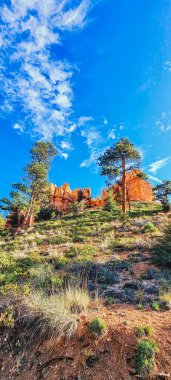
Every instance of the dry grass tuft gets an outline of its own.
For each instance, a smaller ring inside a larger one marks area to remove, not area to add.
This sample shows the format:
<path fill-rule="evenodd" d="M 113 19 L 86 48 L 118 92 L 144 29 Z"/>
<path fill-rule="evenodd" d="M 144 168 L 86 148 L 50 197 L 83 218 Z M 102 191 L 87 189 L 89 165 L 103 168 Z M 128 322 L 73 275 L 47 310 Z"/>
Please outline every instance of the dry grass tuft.
<path fill-rule="evenodd" d="M 60 293 L 48 296 L 45 296 L 45 294 L 38 292 L 32 293 L 30 297 L 25 299 L 25 303 L 24 305 L 22 314 L 28 319 L 33 320 L 37 320 L 36 324 L 36 328 L 42 329 L 45 334 L 46 332 L 52 336 L 64 336 L 70 337 L 73 335 L 77 328 L 79 320 L 78 316 L 82 311 L 86 311 L 88 307 L 90 300 L 89 296 L 87 292 L 81 289 L 77 288 L 68 287 L 67 289 Z"/>

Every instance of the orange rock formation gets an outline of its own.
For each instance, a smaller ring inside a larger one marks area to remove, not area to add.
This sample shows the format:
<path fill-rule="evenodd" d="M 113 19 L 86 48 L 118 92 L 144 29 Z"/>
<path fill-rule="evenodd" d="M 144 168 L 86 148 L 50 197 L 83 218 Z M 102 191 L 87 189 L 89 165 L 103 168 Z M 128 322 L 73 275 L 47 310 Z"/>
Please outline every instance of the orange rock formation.
<path fill-rule="evenodd" d="M 83 202 L 87 207 L 91 206 L 91 190 L 92 189 L 88 188 L 82 190 L 81 188 L 75 189 L 72 191 L 70 188 L 69 184 L 65 184 L 60 187 L 57 186 L 53 184 L 51 184 L 51 197 L 50 202 L 53 208 L 57 209 L 61 212 L 67 213 L 69 204 L 75 202 Z"/>
<path fill-rule="evenodd" d="M 86 188 L 82 190 L 81 188 L 71 190 L 69 184 L 65 184 L 59 187 L 51 183 L 51 197 L 50 201 L 53 208 L 58 209 L 60 212 L 67 213 L 69 204 L 75 202 L 75 201 L 82 202 L 88 207 L 103 207 L 105 198 L 109 196 L 108 195 L 109 190 L 107 189 L 102 191 L 102 197 L 99 196 L 95 199 L 91 197 L 91 188 Z M 151 184 L 147 181 L 137 176 L 140 172 L 140 170 L 133 170 L 126 174 L 127 201 L 131 202 L 132 201 L 150 202 L 154 200 L 154 197 Z M 121 189 L 121 185 L 115 184 L 109 189 L 113 191 L 114 199 L 117 200 L 119 196 Z"/>
<path fill-rule="evenodd" d="M 140 170 L 133 170 L 126 174 L 126 183 L 127 201 L 134 202 L 132 201 L 138 202 L 136 201 L 145 202 L 150 202 L 154 201 L 154 195 L 152 190 L 152 186 L 148 181 L 143 179 L 138 176 L 141 172 Z M 120 191 L 122 190 L 121 185 L 115 184 L 109 189 L 113 191 L 114 197 L 117 200 Z M 103 201 L 108 195 L 108 190 L 103 190 L 102 197 Z"/>

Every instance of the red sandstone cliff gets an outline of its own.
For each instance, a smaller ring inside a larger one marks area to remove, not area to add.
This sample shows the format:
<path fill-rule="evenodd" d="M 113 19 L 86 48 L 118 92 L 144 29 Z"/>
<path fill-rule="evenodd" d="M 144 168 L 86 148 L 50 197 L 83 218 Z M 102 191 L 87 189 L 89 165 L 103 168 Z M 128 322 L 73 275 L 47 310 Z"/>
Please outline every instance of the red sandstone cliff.
<path fill-rule="evenodd" d="M 145 202 L 151 202 L 155 200 L 154 195 L 152 190 L 153 188 L 151 184 L 146 180 L 143 179 L 138 175 L 142 172 L 139 170 L 133 170 L 126 174 L 126 183 L 127 201 L 133 201 L 138 202 L 136 201 Z M 122 189 L 121 185 L 117 184 L 115 184 L 109 189 L 113 191 L 114 197 L 117 201 L 118 195 L 119 193 Z M 108 195 L 108 190 L 103 190 L 102 197 L 103 201 Z"/>
<path fill-rule="evenodd" d="M 75 189 L 72 191 L 70 188 L 69 184 L 65 184 L 60 187 L 57 186 L 53 184 L 51 184 L 51 195 L 50 202 L 52 206 L 53 207 L 64 213 L 68 211 L 68 207 L 70 203 L 77 202 L 82 202 L 86 204 L 84 205 L 90 206 L 91 204 L 90 200 L 91 198 L 91 190 L 92 189 L 88 188 L 82 190 L 81 188 Z"/>
<path fill-rule="evenodd" d="M 65 184 L 59 187 L 51 183 L 51 197 L 50 202 L 53 207 L 61 212 L 66 213 L 68 209 L 69 204 L 75 202 L 75 201 L 82 202 L 88 207 L 100 207 L 104 205 L 104 201 L 108 194 L 109 190 L 102 190 L 102 197 L 98 196 L 97 199 L 91 198 L 91 188 L 86 188 L 82 190 L 81 188 L 71 190 L 69 184 Z M 140 170 L 133 170 L 126 174 L 127 201 L 129 202 L 133 201 L 150 202 L 154 200 L 154 197 L 151 184 L 147 181 L 139 177 L 138 174 L 141 173 Z M 109 189 L 113 191 L 114 199 L 118 199 L 119 194 L 121 190 L 121 186 L 119 184 L 115 184 Z"/>

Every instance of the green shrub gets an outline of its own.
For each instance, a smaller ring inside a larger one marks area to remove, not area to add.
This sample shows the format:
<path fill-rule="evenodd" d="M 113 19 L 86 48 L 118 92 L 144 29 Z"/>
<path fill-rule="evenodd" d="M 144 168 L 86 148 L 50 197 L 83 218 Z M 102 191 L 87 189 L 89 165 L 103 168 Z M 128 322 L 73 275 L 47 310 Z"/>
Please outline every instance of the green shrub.
<path fill-rule="evenodd" d="M 136 371 L 142 376 L 146 378 L 152 370 L 154 366 L 154 357 L 155 353 L 157 350 L 157 343 L 153 341 L 147 340 L 143 340 L 138 344 L 136 358 L 135 365 L 136 363 Z"/>
<path fill-rule="evenodd" d="M 153 261 L 158 265 L 159 265 L 171 268 L 171 224 L 170 224 L 165 228 L 164 233 L 164 235 L 158 239 L 153 249 Z"/>
<path fill-rule="evenodd" d="M 153 330 L 151 326 L 147 325 L 148 326 L 144 326 L 144 329 L 145 335 L 150 336 L 152 335 Z"/>
<path fill-rule="evenodd" d="M 51 237 L 48 239 L 48 243 L 50 244 L 54 244 L 54 245 L 56 244 L 60 244 L 68 242 L 68 237 L 66 236 L 59 235 Z"/>
<path fill-rule="evenodd" d="M 74 241 L 72 242 L 83 242 L 84 240 L 83 236 L 76 234 L 78 235 L 74 235 L 72 240 Z"/>
<path fill-rule="evenodd" d="M 107 299 L 107 303 L 110 305 L 117 303 L 116 302 L 116 301 L 115 297 L 111 296 L 110 295 Z"/>
<path fill-rule="evenodd" d="M 10 307 L 8 307 L 4 310 L 1 312 L 0 319 L 0 327 L 6 327 L 13 328 L 15 323 L 14 320 L 13 312 L 13 308 L 9 306 Z"/>
<path fill-rule="evenodd" d="M 140 304 L 137 304 L 137 309 L 139 310 L 143 310 L 144 308 L 144 307 L 142 303 L 138 303 Z"/>
<path fill-rule="evenodd" d="M 40 209 L 40 210 L 37 216 L 37 221 L 46 221 L 56 217 L 60 214 L 59 213 L 58 211 L 53 209 L 54 208 L 47 207 L 45 208 Z"/>
<path fill-rule="evenodd" d="M 65 257 L 72 259 L 77 262 L 83 262 L 90 261 L 92 258 L 93 254 L 95 254 L 96 250 L 94 247 L 87 245 L 84 246 L 76 247 L 75 246 L 71 247 L 71 249 L 66 253 Z"/>
<path fill-rule="evenodd" d="M 96 317 L 89 323 L 88 327 L 89 331 L 90 331 L 94 334 L 100 336 L 104 334 L 106 332 L 107 328 L 106 322 L 101 318 L 100 317 Z"/>
<path fill-rule="evenodd" d="M 151 306 L 153 311 L 158 311 L 160 308 L 160 303 L 157 301 L 152 301 Z"/>
<path fill-rule="evenodd" d="M 103 207 L 104 211 L 111 212 L 113 212 L 115 210 L 116 206 L 114 199 L 114 197 L 113 193 L 109 192 L 107 198 L 106 197 L 104 201 L 104 205 Z"/>
<path fill-rule="evenodd" d="M 141 326 L 137 326 L 136 329 L 135 333 L 137 337 L 141 337 L 145 335 L 144 329 L 145 328 Z"/>
<path fill-rule="evenodd" d="M 148 325 L 146 326 L 137 326 L 136 329 L 135 333 L 137 337 L 140 337 L 138 338 L 145 336 L 145 335 L 147 336 L 151 336 L 152 332 L 152 327 Z"/>
<path fill-rule="evenodd" d="M 157 226 L 156 228 L 153 223 L 149 222 L 143 227 L 142 232 L 143 233 L 153 233 L 158 232 Z"/>

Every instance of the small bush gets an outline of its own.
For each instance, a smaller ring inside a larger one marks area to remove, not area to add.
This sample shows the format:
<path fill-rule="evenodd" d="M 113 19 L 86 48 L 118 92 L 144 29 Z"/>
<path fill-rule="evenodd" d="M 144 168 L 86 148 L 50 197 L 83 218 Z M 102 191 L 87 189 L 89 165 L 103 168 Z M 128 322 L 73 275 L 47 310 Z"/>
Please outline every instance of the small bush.
<path fill-rule="evenodd" d="M 116 301 L 115 297 L 111 296 L 110 295 L 107 299 L 108 306 L 109 305 L 111 305 L 116 303 Z"/>
<path fill-rule="evenodd" d="M 137 326 L 136 329 L 135 333 L 137 337 L 141 337 L 145 335 L 144 328 L 141 326 Z"/>
<path fill-rule="evenodd" d="M 151 306 L 153 311 L 159 311 L 160 307 L 160 303 L 157 301 L 152 301 Z"/>
<path fill-rule="evenodd" d="M 89 331 L 90 331 L 94 334 L 99 336 L 103 335 L 106 331 L 107 330 L 107 326 L 105 321 L 99 317 L 95 317 L 89 324 L 88 327 Z"/>
<path fill-rule="evenodd" d="M 138 303 L 140 304 L 137 304 L 137 309 L 139 310 L 143 310 L 144 308 L 144 307 L 142 303 Z"/>
<path fill-rule="evenodd" d="M 138 338 L 145 336 L 145 335 L 147 336 L 151 336 L 152 332 L 152 327 L 147 325 L 148 326 L 137 326 L 136 329 L 135 333 L 137 337 L 140 337 Z"/>
<path fill-rule="evenodd" d="M 156 228 L 153 223 L 149 222 L 143 227 L 142 232 L 143 233 L 154 233 L 158 232 L 157 226 Z"/>
<path fill-rule="evenodd" d="M 166 303 L 169 302 L 171 302 L 171 292 L 167 292 L 163 293 L 160 297 L 160 300 Z"/>
<path fill-rule="evenodd" d="M 151 326 L 147 325 L 148 326 L 144 326 L 144 329 L 145 335 L 150 336 L 152 335 L 153 330 Z"/>
<path fill-rule="evenodd" d="M 147 340 L 142 340 L 138 345 L 136 357 L 136 367 L 137 373 L 146 378 L 150 373 L 152 370 L 154 366 L 154 357 L 155 353 L 157 350 L 157 343 L 153 341 Z"/>
<path fill-rule="evenodd" d="M 8 307 L 4 310 L 1 312 L 0 317 L 0 327 L 6 327 L 13 328 L 15 323 L 14 320 L 13 312 L 13 308 L 9 306 L 10 307 Z"/>
<path fill-rule="evenodd" d="M 72 242 L 83 242 L 84 240 L 83 236 L 77 234 L 75 235 L 74 235 L 72 240 L 74 241 Z"/>
<path fill-rule="evenodd" d="M 54 244 L 60 244 L 68 242 L 68 240 L 69 240 L 67 236 L 57 235 L 59 236 L 54 236 L 48 239 L 48 243 L 54 245 L 52 244 L 56 245 Z"/>
<path fill-rule="evenodd" d="M 104 211 L 111 212 L 115 211 L 116 207 L 116 204 L 114 200 L 114 196 L 113 193 L 109 192 L 107 198 L 106 197 L 104 201 L 104 205 L 103 207 Z"/>

